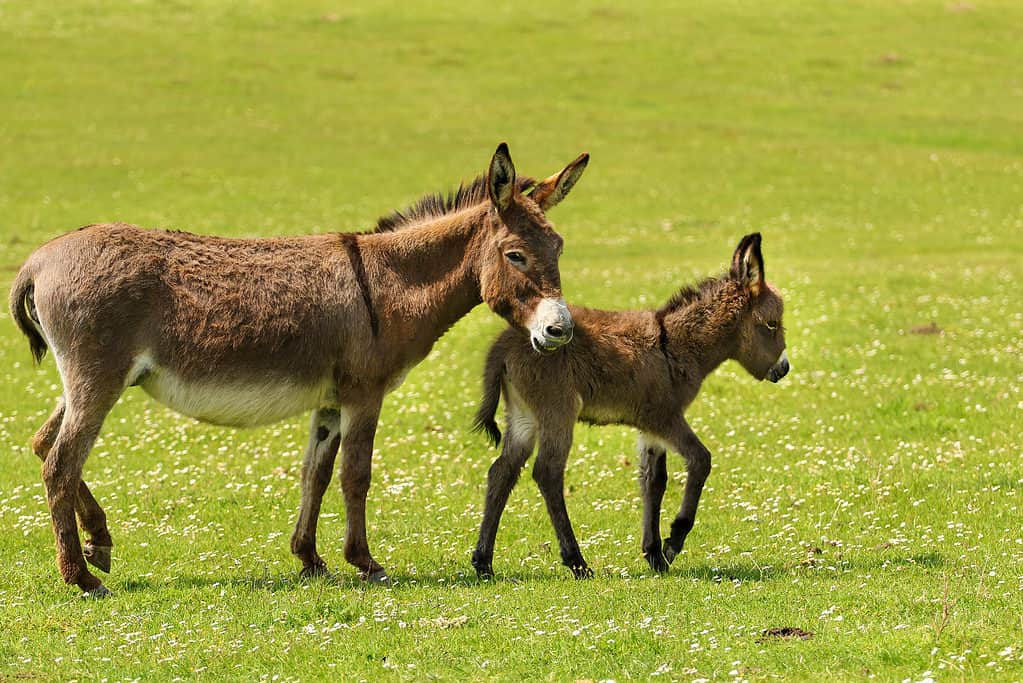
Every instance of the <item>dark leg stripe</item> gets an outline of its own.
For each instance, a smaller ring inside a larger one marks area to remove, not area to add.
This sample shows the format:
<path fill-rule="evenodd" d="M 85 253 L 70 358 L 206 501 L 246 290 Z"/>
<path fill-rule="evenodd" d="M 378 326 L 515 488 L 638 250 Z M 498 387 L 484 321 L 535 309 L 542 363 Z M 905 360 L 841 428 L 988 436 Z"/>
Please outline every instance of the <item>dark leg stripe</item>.
<path fill-rule="evenodd" d="M 354 234 L 341 234 L 340 238 L 351 262 L 361 294 L 369 315 L 371 328 L 373 336 L 377 337 L 379 333 L 379 323 L 376 311 L 374 307 L 368 285 L 368 280 L 358 241 L 358 236 Z"/>

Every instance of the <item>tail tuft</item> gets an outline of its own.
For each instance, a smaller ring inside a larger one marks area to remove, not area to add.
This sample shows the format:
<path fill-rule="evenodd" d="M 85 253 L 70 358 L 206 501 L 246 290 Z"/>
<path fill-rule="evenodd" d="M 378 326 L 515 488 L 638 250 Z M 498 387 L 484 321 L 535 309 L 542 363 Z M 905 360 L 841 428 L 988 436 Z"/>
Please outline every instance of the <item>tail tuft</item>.
<path fill-rule="evenodd" d="M 39 321 L 34 302 L 34 283 L 31 276 L 23 269 L 18 275 L 12 288 L 9 302 L 11 315 L 20 330 L 28 339 L 32 355 L 36 364 L 40 363 L 46 352 L 47 345 L 39 330 Z"/>
<path fill-rule="evenodd" d="M 474 420 L 473 432 L 484 432 L 495 447 L 500 445 L 502 435 L 495 418 L 501 395 L 503 379 L 505 368 L 505 351 L 500 339 L 492 345 L 488 353 L 485 364 L 483 380 L 483 395 Z"/>
<path fill-rule="evenodd" d="M 484 415 L 482 409 L 477 414 L 474 420 L 472 431 L 477 433 L 480 432 L 485 432 L 492 445 L 496 447 L 500 445 L 502 434 L 495 419 L 492 416 L 488 417 Z"/>

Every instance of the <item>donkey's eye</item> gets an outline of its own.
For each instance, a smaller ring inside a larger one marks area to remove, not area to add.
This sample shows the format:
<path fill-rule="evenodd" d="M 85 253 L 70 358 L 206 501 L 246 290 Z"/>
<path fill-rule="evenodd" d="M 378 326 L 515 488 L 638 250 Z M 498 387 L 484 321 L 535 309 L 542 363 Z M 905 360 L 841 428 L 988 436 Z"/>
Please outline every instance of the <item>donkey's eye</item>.
<path fill-rule="evenodd" d="M 509 251 L 505 253 L 506 258 L 515 266 L 519 268 L 523 268 L 526 266 L 527 262 L 526 256 L 520 251 Z"/>
<path fill-rule="evenodd" d="M 778 324 L 775 320 L 770 322 L 765 322 L 764 325 L 769 331 L 774 331 L 778 328 Z"/>

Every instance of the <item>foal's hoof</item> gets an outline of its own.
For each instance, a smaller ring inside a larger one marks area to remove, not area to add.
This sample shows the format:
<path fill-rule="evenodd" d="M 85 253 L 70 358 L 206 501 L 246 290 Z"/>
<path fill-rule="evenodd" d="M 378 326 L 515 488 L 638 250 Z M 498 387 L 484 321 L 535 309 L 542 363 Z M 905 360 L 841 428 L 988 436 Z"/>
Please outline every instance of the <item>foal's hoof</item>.
<path fill-rule="evenodd" d="M 646 553 L 645 557 L 651 569 L 655 572 L 661 574 L 667 573 L 669 570 L 670 564 L 662 552 L 659 550 L 654 552 Z"/>
<path fill-rule="evenodd" d="M 364 581 L 370 584 L 385 585 L 390 585 L 391 581 L 385 570 L 381 568 L 363 575 Z"/>
<path fill-rule="evenodd" d="M 89 591 L 85 591 L 80 595 L 81 599 L 85 600 L 104 599 L 113 595 L 111 591 L 103 585 L 101 583 L 99 586 Z"/>
<path fill-rule="evenodd" d="M 87 562 L 97 568 L 106 573 L 110 573 L 111 563 L 111 556 L 112 546 L 95 546 L 87 542 L 83 548 L 83 554 Z"/>
<path fill-rule="evenodd" d="M 471 562 L 479 579 L 490 579 L 494 578 L 494 574 L 491 561 L 480 551 L 475 551 L 473 555 Z"/>
<path fill-rule="evenodd" d="M 665 541 L 663 547 L 663 552 L 664 558 L 668 564 L 672 563 L 674 559 L 682 548 L 676 549 L 670 545 L 669 541 Z"/>

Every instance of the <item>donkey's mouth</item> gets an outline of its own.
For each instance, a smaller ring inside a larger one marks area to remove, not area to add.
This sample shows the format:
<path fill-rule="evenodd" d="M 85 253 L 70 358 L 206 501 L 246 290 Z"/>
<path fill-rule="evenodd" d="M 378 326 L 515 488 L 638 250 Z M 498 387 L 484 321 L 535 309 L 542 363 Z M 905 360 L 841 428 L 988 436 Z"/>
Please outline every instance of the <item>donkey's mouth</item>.
<path fill-rule="evenodd" d="M 534 350 L 539 353 L 545 355 L 552 354 L 564 346 L 566 342 L 559 341 L 553 343 L 531 337 L 531 344 Z"/>
<path fill-rule="evenodd" d="M 783 352 L 782 356 L 776 364 L 770 368 L 767 374 L 767 379 L 774 383 L 776 383 L 782 379 L 790 370 L 790 365 L 787 358 L 787 354 Z"/>

